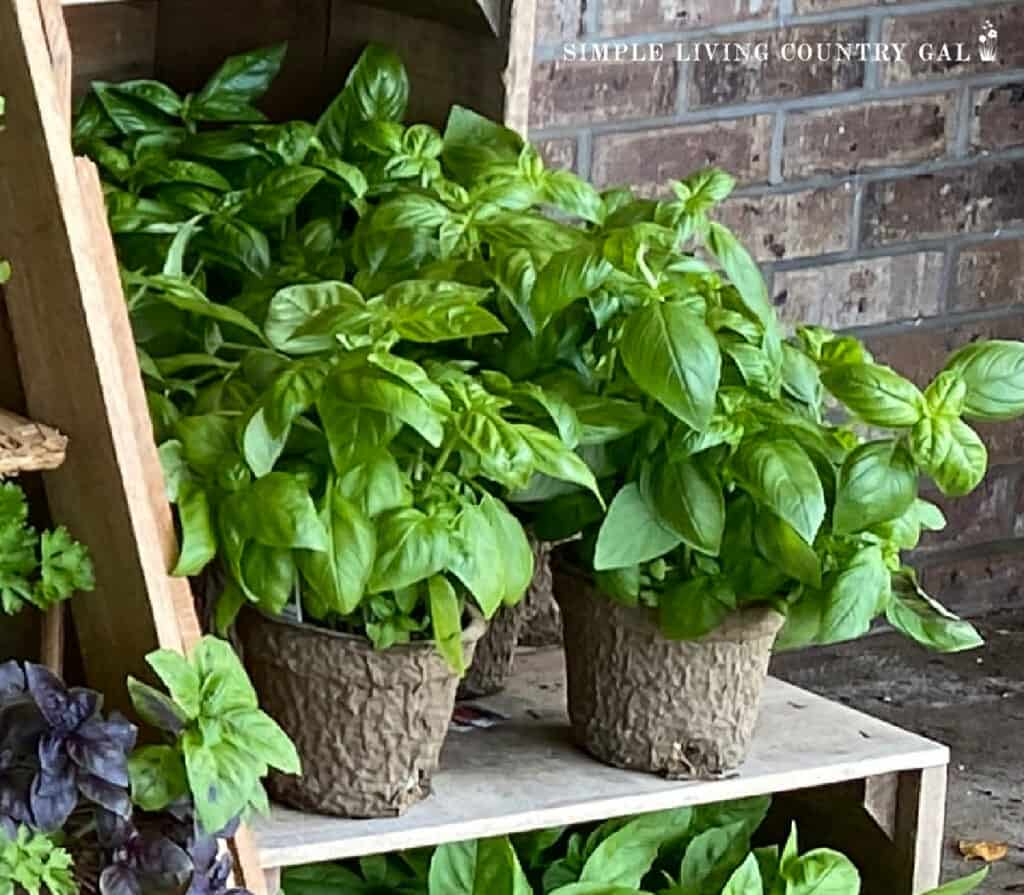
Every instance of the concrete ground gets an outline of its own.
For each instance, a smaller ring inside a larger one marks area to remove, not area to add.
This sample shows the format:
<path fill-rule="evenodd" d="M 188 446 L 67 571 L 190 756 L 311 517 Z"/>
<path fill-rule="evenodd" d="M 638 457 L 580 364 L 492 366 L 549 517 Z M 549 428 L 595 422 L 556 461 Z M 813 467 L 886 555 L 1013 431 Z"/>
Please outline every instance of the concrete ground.
<path fill-rule="evenodd" d="M 1010 847 L 1007 858 L 995 864 L 979 895 L 1024 892 L 1024 611 L 991 616 L 978 625 L 987 641 L 984 649 L 948 656 L 930 654 L 895 634 L 882 634 L 849 644 L 775 657 L 771 671 L 780 678 L 951 746 L 952 756 L 948 794 L 944 881 L 977 870 L 980 864 L 961 860 L 956 843 L 962 839 L 1007 842 Z"/>

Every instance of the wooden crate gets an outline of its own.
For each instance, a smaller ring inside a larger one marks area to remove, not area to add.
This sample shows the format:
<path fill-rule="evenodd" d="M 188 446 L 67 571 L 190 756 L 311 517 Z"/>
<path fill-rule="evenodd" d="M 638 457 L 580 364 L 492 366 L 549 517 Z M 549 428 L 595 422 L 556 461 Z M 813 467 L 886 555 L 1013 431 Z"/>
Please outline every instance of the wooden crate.
<path fill-rule="evenodd" d="M 94 547 L 99 585 L 91 599 L 79 601 L 76 616 L 90 680 L 117 696 L 127 671 L 140 671 L 142 656 L 156 645 L 183 648 L 199 634 L 188 588 L 166 574 L 176 546 L 94 168 L 70 156 L 66 92 L 83 89 L 89 79 L 156 75 L 184 90 L 197 86 L 226 54 L 287 39 L 292 47 L 280 82 L 268 100 L 277 116 L 312 115 L 340 88 L 349 64 L 368 39 L 388 42 L 402 52 L 413 82 L 412 116 L 440 123 L 448 107 L 457 101 L 525 130 L 535 0 L 374 0 L 133 0 L 123 3 L 77 3 L 65 10 L 77 63 L 71 68 L 50 0 L 0 0 L 0 74 L 17 140 L 0 140 L 0 169 L 19 171 L 19 177 L 0 181 L 0 247 L 14 259 L 16 272 L 8 297 L 26 403 L 36 416 L 58 425 L 85 449 L 71 451 L 64 471 L 49 474 L 46 491 L 56 514 Z M 670 782 L 602 766 L 578 752 L 568 740 L 561 655 L 549 649 L 528 657 L 508 692 L 485 703 L 508 719 L 493 730 L 450 733 L 433 796 L 395 820 L 342 821 L 279 810 L 235 843 L 243 883 L 258 892 L 274 892 L 283 866 L 759 794 L 781 793 L 771 822 L 810 819 L 803 836 L 846 850 L 865 869 L 865 895 L 913 895 L 937 883 L 948 751 L 936 744 L 779 682 L 769 681 L 758 737 L 750 759 L 736 775 L 712 782 Z"/>

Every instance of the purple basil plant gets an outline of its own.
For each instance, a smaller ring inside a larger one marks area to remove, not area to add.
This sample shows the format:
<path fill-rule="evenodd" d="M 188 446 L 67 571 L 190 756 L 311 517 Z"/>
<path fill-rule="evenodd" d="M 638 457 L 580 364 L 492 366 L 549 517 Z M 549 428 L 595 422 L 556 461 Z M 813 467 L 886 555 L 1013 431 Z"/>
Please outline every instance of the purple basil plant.
<path fill-rule="evenodd" d="M 230 889 L 231 856 L 218 853 L 218 840 L 233 835 L 237 821 L 214 836 L 204 834 L 195 820 L 191 801 L 176 802 L 158 817 L 134 811 L 129 792 L 128 758 L 136 743 L 137 728 L 118 713 L 102 716 L 102 695 L 84 688 L 69 688 L 43 666 L 10 662 L 0 664 L 0 827 L 12 837 L 20 825 L 48 834 L 65 828 L 71 818 L 86 814 L 89 818 L 80 844 L 83 851 L 99 850 L 100 895 L 248 895 L 243 889 Z"/>

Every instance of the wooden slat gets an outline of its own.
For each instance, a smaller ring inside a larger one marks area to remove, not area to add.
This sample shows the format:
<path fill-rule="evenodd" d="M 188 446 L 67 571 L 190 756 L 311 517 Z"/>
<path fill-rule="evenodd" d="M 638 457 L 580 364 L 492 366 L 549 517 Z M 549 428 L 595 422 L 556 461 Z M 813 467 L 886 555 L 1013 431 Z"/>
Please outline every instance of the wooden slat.
<path fill-rule="evenodd" d="M 313 117 L 321 113 L 329 98 L 324 76 L 325 54 L 330 0 L 160 0 L 157 40 L 156 76 L 183 91 L 199 88 L 228 55 L 244 52 L 284 41 L 288 42 L 288 52 L 281 72 L 260 107 L 274 118 Z"/>
<path fill-rule="evenodd" d="M 533 73 L 534 41 L 535 36 L 537 0 L 512 0 L 508 39 L 508 55 L 506 68 L 503 76 L 505 89 L 504 123 L 524 136 L 528 133 L 531 82 Z"/>
<path fill-rule="evenodd" d="M 50 671 L 59 676 L 63 676 L 64 668 L 65 618 L 65 608 L 62 602 L 50 607 L 43 616 L 41 639 L 40 660 Z"/>
<path fill-rule="evenodd" d="M 106 693 L 111 705 L 126 708 L 125 674 L 145 674 L 144 654 L 157 646 L 182 647 L 167 568 L 169 549 L 161 540 L 149 484 L 161 473 L 152 437 L 140 440 L 137 428 L 148 419 L 139 373 L 127 378 L 124 366 L 134 364 L 134 346 L 122 298 L 105 294 L 95 260 L 94 227 L 83 210 L 77 172 L 50 67 L 49 56 L 35 0 L 0 0 L 0 80 L 7 98 L 7 128 L 0 137 L 0 170 L 17 171 L 17 176 L 0 178 L 0 242 L 11 257 L 15 272 L 5 291 L 30 413 L 61 428 L 76 446 L 63 467 L 46 475 L 47 498 L 53 514 L 92 550 L 97 578 L 97 590 L 74 600 L 76 622 L 90 683 Z"/>
<path fill-rule="evenodd" d="M 60 0 L 38 0 L 38 4 L 56 83 L 58 100 L 65 120 L 70 124 L 72 108 L 72 63 L 71 50 Z"/>
<path fill-rule="evenodd" d="M 156 46 L 157 0 L 131 0 L 131 2 L 108 2 L 66 7 L 64 13 L 74 61 L 73 70 L 73 93 L 80 96 L 94 80 L 118 81 L 133 78 L 152 77 L 155 68 Z"/>
<path fill-rule="evenodd" d="M 30 421 L 19 415 L 0 409 L 0 478 L 27 472 L 55 469 L 63 463 L 66 454 L 67 438 L 52 427 Z"/>

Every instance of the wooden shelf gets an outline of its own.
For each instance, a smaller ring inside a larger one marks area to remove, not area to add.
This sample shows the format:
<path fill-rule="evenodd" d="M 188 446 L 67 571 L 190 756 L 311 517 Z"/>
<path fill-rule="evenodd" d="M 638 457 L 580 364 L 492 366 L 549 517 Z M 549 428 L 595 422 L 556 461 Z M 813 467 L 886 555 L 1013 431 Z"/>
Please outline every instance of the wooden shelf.
<path fill-rule="evenodd" d="M 715 781 L 667 781 L 655 776 L 606 767 L 571 745 L 564 705 L 564 670 L 561 650 L 549 649 L 520 654 L 515 680 L 505 693 L 477 702 L 508 717 L 494 728 L 449 732 L 433 795 L 398 818 L 355 821 L 299 813 L 275 806 L 272 816 L 255 824 L 261 864 L 269 869 L 594 820 L 663 809 L 862 780 L 907 771 L 944 767 L 949 761 L 948 748 L 775 679 L 769 679 L 754 749 L 738 774 Z"/>
<path fill-rule="evenodd" d="M 26 472 L 56 469 L 65 461 L 67 438 L 51 427 L 32 422 L 16 414 L 0 409 L 0 477 L 11 476 Z"/>

